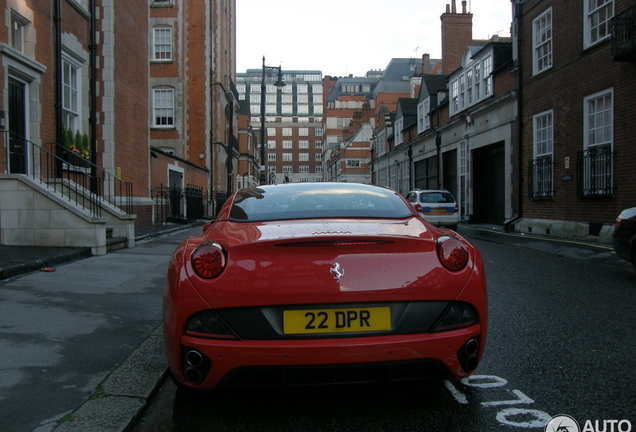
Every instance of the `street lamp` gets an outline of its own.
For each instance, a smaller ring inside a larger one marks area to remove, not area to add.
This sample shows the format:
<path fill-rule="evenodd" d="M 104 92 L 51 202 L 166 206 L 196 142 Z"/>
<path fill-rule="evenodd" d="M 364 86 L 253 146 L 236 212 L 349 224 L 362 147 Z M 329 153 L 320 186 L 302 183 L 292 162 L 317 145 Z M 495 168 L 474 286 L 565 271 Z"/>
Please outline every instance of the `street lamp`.
<path fill-rule="evenodd" d="M 261 127 L 260 132 L 261 150 L 260 155 L 261 159 L 260 168 L 260 185 L 268 184 L 265 154 L 265 103 L 266 93 L 265 76 L 267 71 L 277 71 L 278 75 L 277 80 L 274 84 L 279 90 L 286 85 L 282 79 L 282 75 L 281 66 L 275 67 L 269 67 L 265 65 L 265 56 L 263 56 L 262 63 L 261 101 Z"/>

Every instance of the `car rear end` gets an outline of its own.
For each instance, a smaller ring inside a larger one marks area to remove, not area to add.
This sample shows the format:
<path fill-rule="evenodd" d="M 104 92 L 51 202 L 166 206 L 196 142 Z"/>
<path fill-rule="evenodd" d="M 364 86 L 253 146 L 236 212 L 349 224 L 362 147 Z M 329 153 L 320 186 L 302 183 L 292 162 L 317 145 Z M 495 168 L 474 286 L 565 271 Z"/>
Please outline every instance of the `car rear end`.
<path fill-rule="evenodd" d="M 431 376 L 461 378 L 473 372 L 481 359 L 486 335 L 487 309 L 485 277 L 480 253 L 459 235 L 450 236 L 428 225 L 416 216 L 398 220 L 369 219 L 363 223 L 356 219 L 277 221 L 242 224 L 230 221 L 215 224 L 208 232 L 181 245 L 171 263 L 164 307 L 164 323 L 170 367 L 177 380 L 189 387 L 208 390 L 224 384 L 230 386 L 260 384 L 282 385 L 309 384 L 319 381 L 356 382 L 389 378 L 396 380 Z"/>
<path fill-rule="evenodd" d="M 450 192 L 441 190 L 426 190 L 424 191 L 417 191 L 409 193 L 409 200 L 423 218 L 433 225 L 447 227 L 452 229 L 456 229 L 460 219 L 459 208 L 457 203 L 453 196 Z"/>

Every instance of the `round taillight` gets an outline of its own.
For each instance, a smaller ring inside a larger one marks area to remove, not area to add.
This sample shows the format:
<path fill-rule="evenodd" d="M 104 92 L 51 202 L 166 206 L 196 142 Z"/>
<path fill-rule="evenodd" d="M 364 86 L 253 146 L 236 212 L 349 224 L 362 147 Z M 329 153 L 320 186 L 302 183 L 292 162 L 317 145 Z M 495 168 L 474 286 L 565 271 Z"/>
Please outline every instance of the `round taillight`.
<path fill-rule="evenodd" d="M 191 260 L 194 271 L 202 278 L 211 279 L 219 275 L 225 267 L 226 261 L 223 249 L 218 243 L 204 243 L 196 249 L 192 256 Z"/>
<path fill-rule="evenodd" d="M 441 263 L 448 269 L 452 271 L 458 271 L 464 268 L 467 264 L 469 260 L 469 252 L 467 247 L 464 243 L 457 239 L 452 237 L 445 236 L 438 239 L 438 253 Z"/>

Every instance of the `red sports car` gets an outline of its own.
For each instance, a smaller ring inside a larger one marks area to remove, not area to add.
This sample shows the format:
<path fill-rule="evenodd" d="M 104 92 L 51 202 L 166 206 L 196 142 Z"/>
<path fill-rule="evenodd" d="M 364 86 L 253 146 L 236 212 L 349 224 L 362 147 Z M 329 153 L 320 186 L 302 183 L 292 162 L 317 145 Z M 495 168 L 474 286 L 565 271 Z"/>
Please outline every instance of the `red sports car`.
<path fill-rule="evenodd" d="M 214 222 L 207 223 L 202 234 L 189 237 L 177 248 L 170 263 L 164 300 L 164 333 L 170 370 L 177 384 L 201 390 L 241 386 L 284 386 L 393 381 L 435 377 L 459 379 L 473 373 L 482 358 L 487 330 L 487 291 L 482 259 L 477 249 L 455 232 L 434 227 L 419 216 L 407 200 L 391 189 L 369 185 L 345 183 L 301 183 L 263 186 L 239 190 L 222 206 Z"/>

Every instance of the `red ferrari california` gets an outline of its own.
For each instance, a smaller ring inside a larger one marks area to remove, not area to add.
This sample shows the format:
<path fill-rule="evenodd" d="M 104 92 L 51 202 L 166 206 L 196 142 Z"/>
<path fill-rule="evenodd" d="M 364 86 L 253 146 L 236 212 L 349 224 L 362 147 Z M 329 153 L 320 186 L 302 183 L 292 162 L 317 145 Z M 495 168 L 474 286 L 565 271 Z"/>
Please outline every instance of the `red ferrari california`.
<path fill-rule="evenodd" d="M 369 185 L 346 183 L 302 183 L 264 186 L 239 190 L 223 205 L 214 221 L 205 225 L 203 234 L 189 237 L 176 249 L 168 270 L 163 313 L 165 342 L 170 370 L 178 385 L 205 391 L 224 387 L 289 386 L 400 381 L 434 377 L 460 379 L 474 372 L 483 355 L 487 326 L 487 290 L 481 254 L 465 239 L 453 231 L 436 228 L 425 221 L 403 197 L 391 189 Z"/>

